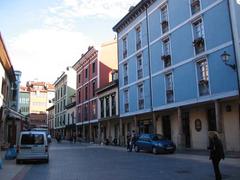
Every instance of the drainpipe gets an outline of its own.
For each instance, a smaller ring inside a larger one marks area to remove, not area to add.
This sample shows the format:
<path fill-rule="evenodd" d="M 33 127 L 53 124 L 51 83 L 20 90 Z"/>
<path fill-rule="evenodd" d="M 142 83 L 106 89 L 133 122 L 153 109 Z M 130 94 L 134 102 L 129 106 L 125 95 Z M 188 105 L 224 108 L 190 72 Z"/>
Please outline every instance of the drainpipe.
<path fill-rule="evenodd" d="M 148 5 L 146 5 L 146 18 L 147 34 L 147 39 L 148 55 L 148 59 L 149 67 L 148 65 L 149 74 L 149 78 L 150 94 L 150 111 L 152 116 L 153 132 L 154 133 L 156 133 L 156 122 L 155 115 L 153 111 L 152 93 L 152 81 L 151 66 L 151 61 L 150 46 L 149 28 L 148 15 Z"/>

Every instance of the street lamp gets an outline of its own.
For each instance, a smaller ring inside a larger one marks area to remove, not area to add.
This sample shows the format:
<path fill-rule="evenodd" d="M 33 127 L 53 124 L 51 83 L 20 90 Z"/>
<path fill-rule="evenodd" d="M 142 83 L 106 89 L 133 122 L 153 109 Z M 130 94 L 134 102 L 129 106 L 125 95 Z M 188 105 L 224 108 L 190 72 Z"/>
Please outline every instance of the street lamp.
<path fill-rule="evenodd" d="M 228 62 L 230 57 L 230 53 L 229 55 L 225 50 L 222 55 L 221 53 L 221 58 L 222 60 L 225 64 L 226 65 L 230 67 L 235 71 L 236 71 L 236 65 L 234 64 L 229 64 Z"/>

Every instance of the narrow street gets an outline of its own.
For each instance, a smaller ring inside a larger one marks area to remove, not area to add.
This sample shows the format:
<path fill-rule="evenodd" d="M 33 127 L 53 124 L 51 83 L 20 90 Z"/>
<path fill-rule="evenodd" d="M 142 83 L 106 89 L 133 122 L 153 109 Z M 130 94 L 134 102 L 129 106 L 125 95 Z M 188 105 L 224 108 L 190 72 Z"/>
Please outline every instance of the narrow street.
<path fill-rule="evenodd" d="M 107 180 L 151 180 L 159 179 L 166 180 L 174 179 L 183 180 L 189 180 L 196 179 L 203 180 L 214 179 L 214 176 L 211 162 L 208 160 L 208 156 L 204 155 L 177 154 L 164 154 L 154 155 L 150 153 L 140 152 L 141 153 L 127 152 L 122 147 L 102 146 L 91 144 L 71 144 L 68 142 L 63 142 L 59 144 L 53 142 L 50 147 L 50 159 L 49 164 L 41 163 L 29 163 L 17 166 L 25 166 L 22 171 L 13 179 L 17 180 L 21 179 L 28 180 L 89 180 L 96 180 L 100 179 Z M 240 178 L 240 166 L 239 159 L 226 158 L 221 164 L 221 168 L 223 176 L 223 179 L 236 180 Z"/>

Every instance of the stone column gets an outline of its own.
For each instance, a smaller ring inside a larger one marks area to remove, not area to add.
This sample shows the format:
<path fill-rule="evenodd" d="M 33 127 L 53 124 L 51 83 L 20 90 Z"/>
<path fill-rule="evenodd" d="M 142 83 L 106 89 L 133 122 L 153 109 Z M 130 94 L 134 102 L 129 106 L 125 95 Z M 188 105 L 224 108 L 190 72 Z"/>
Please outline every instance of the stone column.
<path fill-rule="evenodd" d="M 216 121 L 216 128 L 219 133 L 222 133 L 222 129 L 223 131 L 222 127 L 223 123 L 222 122 L 220 105 L 219 101 L 215 101 L 214 103 L 215 107 L 215 111 Z"/>
<path fill-rule="evenodd" d="M 183 137 L 182 122 L 182 118 L 181 114 L 182 112 L 180 107 L 178 107 L 177 110 L 177 118 L 178 130 L 177 143 L 178 147 L 182 148 L 183 146 Z"/>
<path fill-rule="evenodd" d="M 98 142 L 100 145 L 101 141 L 101 124 L 102 123 L 98 122 Z"/>
<path fill-rule="evenodd" d="M 119 143 L 120 145 L 124 145 L 121 143 L 123 143 L 123 139 L 122 141 L 123 138 L 122 129 L 123 129 L 122 124 L 123 126 L 122 121 L 122 120 L 120 117 L 119 122 Z"/>
<path fill-rule="evenodd" d="M 137 118 L 138 117 L 134 116 L 133 127 L 133 131 L 134 129 L 136 133 L 138 133 L 137 124 Z"/>
<path fill-rule="evenodd" d="M 157 131 L 157 123 L 156 116 L 155 112 L 152 112 L 152 117 L 153 129 L 153 133 L 155 133 L 156 135 Z"/>

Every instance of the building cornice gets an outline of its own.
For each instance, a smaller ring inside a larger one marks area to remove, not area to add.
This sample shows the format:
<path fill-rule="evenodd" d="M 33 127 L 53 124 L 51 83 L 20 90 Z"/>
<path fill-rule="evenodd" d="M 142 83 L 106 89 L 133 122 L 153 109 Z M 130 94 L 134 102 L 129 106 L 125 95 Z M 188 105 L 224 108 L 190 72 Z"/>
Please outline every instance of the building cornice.
<path fill-rule="evenodd" d="M 14 70 L 9 57 L 7 52 L 6 47 L 2 38 L 1 33 L 0 34 L 0 59 L 1 63 L 3 66 L 5 70 L 9 76 L 10 80 L 11 79 L 14 83 L 16 79 L 15 76 Z"/>
<path fill-rule="evenodd" d="M 141 0 L 136 6 L 129 10 L 128 14 L 121 19 L 113 28 L 113 32 L 114 31 L 118 33 L 127 26 L 145 11 L 146 9 L 147 8 L 155 2 L 157 0 Z"/>

